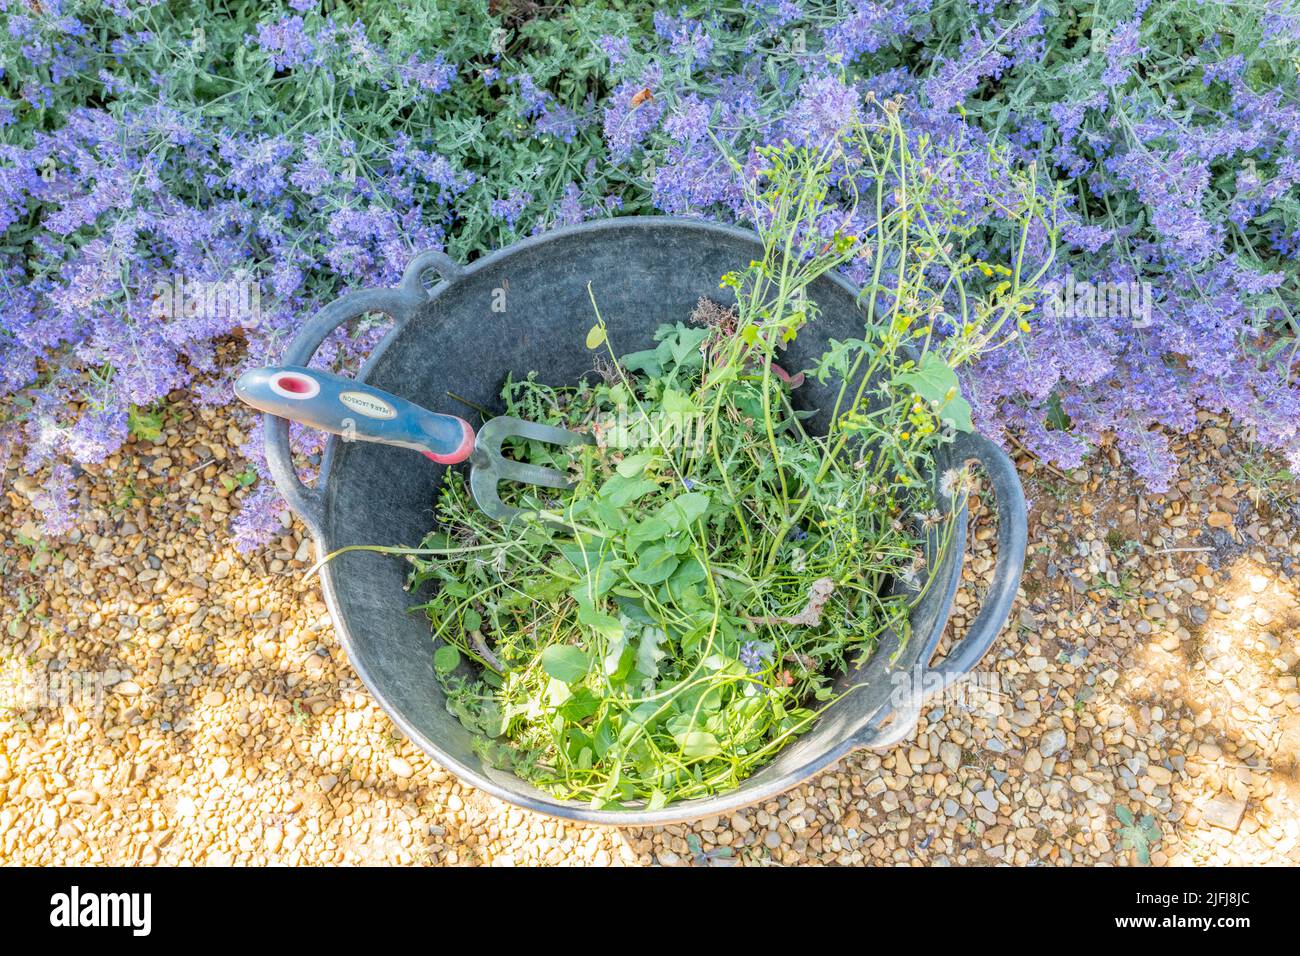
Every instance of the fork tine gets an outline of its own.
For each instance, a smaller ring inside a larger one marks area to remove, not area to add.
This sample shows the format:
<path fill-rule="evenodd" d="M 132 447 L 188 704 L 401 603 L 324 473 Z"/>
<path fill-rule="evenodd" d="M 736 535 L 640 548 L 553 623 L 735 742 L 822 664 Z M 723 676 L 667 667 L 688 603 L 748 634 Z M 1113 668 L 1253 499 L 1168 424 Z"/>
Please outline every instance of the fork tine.
<path fill-rule="evenodd" d="M 498 451 L 503 440 L 512 437 L 536 440 L 558 445 L 589 444 L 594 442 L 590 436 L 557 427 L 526 421 L 509 416 L 498 416 L 487 423 L 480 429 L 478 443 L 494 452 Z"/>
<path fill-rule="evenodd" d="M 522 513 L 521 509 L 506 505 L 499 497 L 497 487 L 499 478 L 495 470 L 489 467 L 481 467 L 476 464 L 471 470 L 470 477 L 471 493 L 477 505 L 491 518 L 506 523 Z"/>
<path fill-rule="evenodd" d="M 567 490 L 573 487 L 565 475 L 554 469 L 512 461 L 507 459 L 500 459 L 495 464 L 494 468 L 500 480 L 513 480 L 556 489 Z"/>
<path fill-rule="evenodd" d="M 474 499 L 485 513 L 498 520 L 507 522 L 525 512 L 500 501 L 497 484 L 503 480 L 514 481 L 566 491 L 574 486 L 559 470 L 506 459 L 501 450 L 502 442 L 508 438 L 535 440 L 557 445 L 594 444 L 594 439 L 590 436 L 560 428 L 526 421 L 508 416 L 498 416 L 485 424 L 478 432 L 475 451 L 471 457 L 470 485 Z"/>
<path fill-rule="evenodd" d="M 559 445 L 568 445 L 584 443 L 589 444 L 593 443 L 591 436 L 557 427 L 512 418 L 508 420 L 512 435 Z"/>

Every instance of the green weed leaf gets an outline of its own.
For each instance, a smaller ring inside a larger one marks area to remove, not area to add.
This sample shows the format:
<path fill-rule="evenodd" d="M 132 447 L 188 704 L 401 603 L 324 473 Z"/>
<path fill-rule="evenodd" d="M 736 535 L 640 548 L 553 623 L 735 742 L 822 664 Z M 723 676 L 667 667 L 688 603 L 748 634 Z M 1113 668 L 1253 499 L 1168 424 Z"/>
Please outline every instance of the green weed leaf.
<path fill-rule="evenodd" d="M 900 373 L 896 377 L 896 381 L 913 389 L 918 396 L 937 408 L 940 419 L 960 431 L 969 432 L 973 430 L 970 404 L 960 395 L 960 387 L 956 374 L 943 358 L 932 351 L 926 353 L 917 367 L 912 371 Z"/>
<path fill-rule="evenodd" d="M 705 492 L 684 492 L 662 506 L 657 514 L 675 531 L 683 531 L 691 526 L 707 512 L 712 498 Z"/>
<path fill-rule="evenodd" d="M 684 757 L 691 759 L 715 757 L 721 755 L 722 749 L 715 735 L 701 731 L 691 731 L 680 735 L 675 738 Z"/>
<path fill-rule="evenodd" d="M 636 670 L 649 680 L 654 681 L 659 675 L 659 662 L 667 656 L 667 651 L 662 647 L 667 635 L 662 629 L 651 627 L 642 630 L 636 654 Z"/>
<path fill-rule="evenodd" d="M 601 497 L 617 508 L 622 508 L 630 504 L 634 501 L 658 489 L 659 485 L 651 479 L 628 477 L 616 473 L 603 484 L 599 493 Z"/>
<path fill-rule="evenodd" d="M 449 645 L 445 645 L 438 648 L 434 654 L 434 665 L 436 670 L 441 673 L 449 673 L 453 671 L 459 666 L 462 656 L 456 647 Z"/>
<path fill-rule="evenodd" d="M 542 653 L 540 657 L 541 664 L 546 673 L 556 680 L 566 684 L 576 683 L 586 676 L 589 666 L 588 656 L 578 648 L 571 645 L 550 645 Z"/>
<path fill-rule="evenodd" d="M 648 585 L 658 584 L 668 579 L 677 568 L 679 561 L 675 546 L 667 543 L 657 543 L 644 548 L 637 554 L 637 563 L 628 576 L 634 581 Z"/>

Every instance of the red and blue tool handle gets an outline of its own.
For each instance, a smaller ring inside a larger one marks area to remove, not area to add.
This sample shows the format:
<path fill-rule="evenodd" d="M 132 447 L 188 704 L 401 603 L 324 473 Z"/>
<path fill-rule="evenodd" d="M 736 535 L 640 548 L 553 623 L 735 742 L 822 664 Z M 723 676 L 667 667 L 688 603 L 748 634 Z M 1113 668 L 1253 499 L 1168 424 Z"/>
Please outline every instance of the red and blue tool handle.
<path fill-rule="evenodd" d="M 297 366 L 252 369 L 239 377 L 234 391 L 241 400 L 258 410 L 354 440 L 368 441 L 414 449 L 441 464 L 453 464 L 467 459 L 474 450 L 475 434 L 470 425 L 459 417 L 432 412 L 397 396 L 349 378 L 324 371 Z"/>

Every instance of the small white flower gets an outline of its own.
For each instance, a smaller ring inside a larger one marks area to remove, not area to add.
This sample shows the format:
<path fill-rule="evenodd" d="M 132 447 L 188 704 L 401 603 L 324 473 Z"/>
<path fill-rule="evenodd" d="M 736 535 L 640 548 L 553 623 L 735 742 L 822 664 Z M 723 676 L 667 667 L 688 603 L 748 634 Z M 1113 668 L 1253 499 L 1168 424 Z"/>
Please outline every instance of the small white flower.
<path fill-rule="evenodd" d="M 932 509 L 921 514 L 921 521 L 923 526 L 928 527 L 940 524 L 944 520 L 944 516 L 936 509 Z"/>
<path fill-rule="evenodd" d="M 965 476 L 965 471 L 953 468 L 945 471 L 941 476 L 939 486 L 940 493 L 946 498 L 951 500 L 956 498 L 964 488 Z"/>

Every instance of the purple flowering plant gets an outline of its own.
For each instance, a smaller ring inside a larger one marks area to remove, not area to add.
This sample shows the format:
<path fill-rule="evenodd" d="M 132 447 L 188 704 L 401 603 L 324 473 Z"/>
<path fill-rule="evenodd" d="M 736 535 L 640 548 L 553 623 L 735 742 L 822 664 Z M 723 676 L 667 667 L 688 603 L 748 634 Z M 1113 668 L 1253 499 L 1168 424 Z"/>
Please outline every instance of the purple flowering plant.
<path fill-rule="evenodd" d="M 1168 489 L 1178 470 L 1171 436 L 1190 430 L 1203 412 L 1227 412 L 1259 441 L 1300 467 L 1300 390 L 1295 375 L 1300 329 L 1296 259 L 1300 251 L 1300 14 L 1291 0 L 1191 1 L 744 0 L 735 6 L 632 7 L 588 1 L 532 17 L 525 8 L 468 0 L 440 4 L 188 2 L 184 0 L 0 0 L 0 456 L 10 469 L 40 476 L 48 530 L 70 528 L 84 484 L 132 433 L 131 411 L 155 410 L 180 388 L 211 404 L 231 402 L 223 343 L 239 342 L 244 365 L 273 362 L 305 318 L 348 288 L 392 284 L 416 251 L 438 247 L 462 262 L 530 233 L 606 215 L 657 212 L 748 222 L 741 180 L 762 146 L 817 143 L 859 118 L 867 95 L 907 97 L 911 135 L 928 137 L 962 160 L 944 169 L 955 197 L 1006 190 L 997 144 L 1061 186 L 1060 240 L 1040 307 L 1014 345 L 986 354 L 964 383 L 978 428 L 1068 469 L 1109 439 L 1153 491 Z M 275 532 L 283 506 L 265 478 L 238 493 L 237 543 L 254 548 Z M 384 332 L 374 317 L 337 332 L 316 358 L 330 368 L 354 365 Z M 987 261 L 1005 260 L 1013 238 L 989 217 L 972 223 L 967 249 Z M 294 431 L 307 472 L 320 438 Z M 254 424 L 242 452 L 262 469 L 259 427 Z M 1043 236 L 1030 238 L 1029 257 L 1046 255 Z"/>
<path fill-rule="evenodd" d="M 244 364 L 272 363 L 307 316 L 347 288 L 392 284 L 415 253 L 435 247 L 464 261 L 551 222 L 576 222 L 618 203 L 593 170 L 602 147 L 588 102 L 602 56 L 593 35 L 586 58 L 526 53 L 556 42 L 524 27 L 501 34 L 485 3 L 462 3 L 445 12 L 358 4 L 355 19 L 322 12 L 319 3 L 233 4 L 228 16 L 203 4 L 0 0 L 0 332 L 0 459 L 47 480 L 41 507 L 49 532 L 68 530 L 77 515 L 77 481 L 100 466 L 130 436 L 133 411 L 159 408 L 178 389 L 191 389 L 202 402 L 228 404 L 232 371 L 216 360 L 220 343 L 242 339 Z M 283 504 L 267 479 L 247 491 L 234 529 L 238 545 L 255 548 L 277 529 Z M 336 333 L 316 357 L 324 367 L 354 366 L 378 340 L 386 324 L 373 316 Z M 319 436 L 294 429 L 295 448 L 309 458 L 319 450 Z M 242 451 L 263 469 L 260 429 L 255 423 Z M 598 16 L 589 24 L 616 32 L 625 21 Z"/>
<path fill-rule="evenodd" d="M 1296 258 L 1300 248 L 1300 195 L 1296 147 L 1300 145 L 1300 84 L 1293 60 L 1300 41 L 1300 14 L 1280 0 L 1236 4 L 1168 3 L 935 3 L 921 0 L 899 4 L 855 2 L 832 18 L 820 6 L 753 5 L 769 17 L 770 35 L 749 37 L 750 46 L 768 49 L 762 65 L 717 62 L 716 71 L 664 106 L 660 132 L 648 131 L 640 143 L 645 155 L 661 157 L 648 184 L 657 207 L 671 212 L 742 219 L 733 179 L 720 174 L 719 152 L 759 143 L 814 140 L 854 119 L 866 93 L 907 95 L 914 128 L 965 154 L 956 176 L 987 189 L 997 188 L 998 167 L 980 161 L 981 150 L 1005 140 L 1018 162 L 1033 163 L 1065 188 L 1059 216 L 1062 240 L 1030 336 L 986 356 L 967 378 L 978 426 L 996 440 L 1017 442 L 1061 467 L 1076 468 L 1090 450 L 1111 439 L 1151 491 L 1167 491 L 1178 470 L 1170 436 L 1192 430 L 1201 412 L 1227 412 L 1260 442 L 1300 468 L 1300 389 L 1296 377 L 1300 326 Z M 1005 249 L 1007 237 L 990 230 L 984 236 L 989 259 Z M 624 53 L 620 68 L 627 75 L 645 68 L 634 53 Z M 725 132 L 712 140 L 701 132 L 710 118 Z M 1064 304 L 1061 289 L 1088 292 Z M 1139 290 L 1143 311 L 1133 309 L 1129 290 Z"/>

